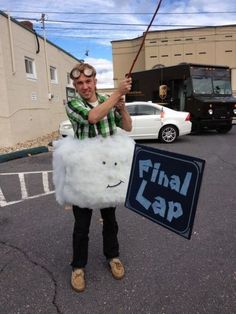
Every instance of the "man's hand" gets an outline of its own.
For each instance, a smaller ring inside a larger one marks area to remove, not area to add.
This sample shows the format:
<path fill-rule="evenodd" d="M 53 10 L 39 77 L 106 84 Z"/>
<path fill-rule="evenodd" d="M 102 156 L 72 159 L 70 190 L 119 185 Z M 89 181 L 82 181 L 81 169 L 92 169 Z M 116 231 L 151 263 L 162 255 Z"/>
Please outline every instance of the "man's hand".
<path fill-rule="evenodd" d="M 118 112 L 120 112 L 124 110 L 125 110 L 125 102 L 123 98 L 120 98 L 119 102 L 115 105 L 115 109 L 116 108 Z"/>
<path fill-rule="evenodd" d="M 121 97 L 118 102 L 115 106 L 116 109 L 120 114 L 122 118 L 122 129 L 129 132 L 132 128 L 132 121 L 130 116 L 125 105 L 125 102 L 124 97 Z"/>
<path fill-rule="evenodd" d="M 124 129 L 126 130 L 130 130 L 131 128 L 131 123 L 126 121 L 127 120 L 131 119 L 126 109 L 124 101 L 125 100 L 121 101 L 121 98 L 129 92 L 131 88 L 132 80 L 131 78 L 125 78 L 120 84 L 119 86 L 111 95 L 107 100 L 98 106 L 90 110 L 88 119 L 89 123 L 94 124 L 95 124 L 107 115 L 110 110 L 115 107 L 117 107 L 117 109 L 120 113 L 122 117 L 122 124 Z"/>
<path fill-rule="evenodd" d="M 132 78 L 128 77 L 130 78 L 125 78 L 124 80 L 120 82 L 120 84 L 118 88 L 118 90 L 121 95 L 125 95 L 131 90 L 132 82 Z"/>

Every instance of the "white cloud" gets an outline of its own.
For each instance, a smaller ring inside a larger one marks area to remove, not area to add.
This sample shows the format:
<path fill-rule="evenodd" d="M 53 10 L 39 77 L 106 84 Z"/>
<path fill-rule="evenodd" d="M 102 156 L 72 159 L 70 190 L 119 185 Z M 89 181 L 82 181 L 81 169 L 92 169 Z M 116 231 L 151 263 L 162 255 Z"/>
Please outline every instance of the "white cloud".
<path fill-rule="evenodd" d="M 53 181 L 55 185 L 56 199 L 62 205 L 66 203 L 75 204 L 81 207 L 97 209 L 107 207 L 115 206 L 118 204 L 124 204 L 126 194 L 127 190 L 134 147 L 135 143 L 124 131 L 107 138 L 98 137 L 86 139 L 79 141 L 69 136 L 58 141 L 54 142 L 53 165 Z"/>
<path fill-rule="evenodd" d="M 42 13 L 46 13 L 47 18 L 46 25 L 47 37 L 54 43 L 59 43 L 59 46 L 78 58 L 83 58 L 84 53 L 87 49 L 93 53 L 93 58 L 89 58 L 98 70 L 98 87 L 113 87 L 113 74 L 112 61 L 106 60 L 106 58 L 111 60 L 111 41 L 118 40 L 131 39 L 140 36 L 145 32 L 155 10 L 158 2 L 153 0 L 148 0 L 148 6 L 146 0 L 122 0 L 118 1 L 114 0 L 107 1 L 101 0 L 82 0 L 72 3 L 71 0 L 60 0 L 53 2 L 50 0 L 44 0 L 33 2 L 29 8 L 28 0 L 1 0 L 1 8 L 10 10 L 13 16 L 30 17 L 40 19 Z M 225 0 L 220 2 L 217 0 L 164 0 L 150 30 L 174 29 L 172 25 L 178 25 L 177 28 L 183 28 L 187 25 L 194 25 L 198 26 L 235 24 L 236 13 L 236 3 L 231 0 Z M 190 15 L 185 13 L 190 12 L 233 12 L 230 14 L 196 14 Z M 38 21 L 34 21 L 35 30 L 42 35 L 42 24 Z M 91 24 L 87 23 L 116 23 L 119 25 Z M 29 11 L 29 13 L 22 13 L 12 12 L 18 10 Z M 125 25 L 123 24 L 143 24 L 143 26 Z M 49 20 L 56 20 L 61 22 L 49 22 Z M 65 23 L 62 21 L 76 22 L 78 23 Z M 110 13 L 128 13 L 118 15 Z M 156 26 L 161 24 L 165 25 L 164 27 Z M 174 13 L 172 14 L 160 14 L 162 13 Z M 144 14 L 133 14 L 139 12 Z M 70 12 L 75 14 L 65 14 Z M 30 13 L 36 11 L 39 13 Z M 106 12 L 110 14 L 101 14 Z M 181 12 L 185 14 L 176 14 Z"/>
<path fill-rule="evenodd" d="M 113 65 L 111 61 L 105 59 L 87 58 L 84 61 L 94 66 L 97 72 L 97 87 L 100 88 L 112 88 L 114 87 L 113 80 Z"/>

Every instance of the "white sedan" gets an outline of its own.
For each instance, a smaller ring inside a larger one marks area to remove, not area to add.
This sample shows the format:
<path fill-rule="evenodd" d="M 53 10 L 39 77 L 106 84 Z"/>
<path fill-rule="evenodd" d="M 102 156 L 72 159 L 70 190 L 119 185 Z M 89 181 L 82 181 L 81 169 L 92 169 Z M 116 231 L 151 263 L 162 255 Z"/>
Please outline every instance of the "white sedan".
<path fill-rule="evenodd" d="M 190 113 L 186 112 L 176 111 L 166 107 L 161 104 L 157 104 L 152 102 L 144 102 L 134 102 L 126 103 L 126 107 L 132 118 L 132 131 L 128 133 L 133 139 L 158 139 L 164 143 L 171 143 L 175 141 L 177 137 L 191 133 L 192 124 L 190 120 Z"/>
<path fill-rule="evenodd" d="M 177 137 L 191 133 L 192 124 L 190 120 L 190 114 L 187 112 L 182 112 L 176 111 L 156 103 L 148 102 L 129 102 L 131 103 L 126 103 L 126 107 L 131 116 L 132 120 L 132 131 L 126 133 L 131 137 L 136 140 L 141 139 L 158 139 L 164 143 L 171 143 L 175 141 Z M 59 132 L 62 137 L 70 135 L 73 136 L 74 134 L 72 126 L 69 120 L 66 120 L 61 123 L 59 127 Z"/>
<path fill-rule="evenodd" d="M 62 137 L 70 136 L 74 136 L 74 133 L 72 125 L 70 121 L 71 120 L 66 120 L 62 122 L 59 125 L 59 135 Z"/>

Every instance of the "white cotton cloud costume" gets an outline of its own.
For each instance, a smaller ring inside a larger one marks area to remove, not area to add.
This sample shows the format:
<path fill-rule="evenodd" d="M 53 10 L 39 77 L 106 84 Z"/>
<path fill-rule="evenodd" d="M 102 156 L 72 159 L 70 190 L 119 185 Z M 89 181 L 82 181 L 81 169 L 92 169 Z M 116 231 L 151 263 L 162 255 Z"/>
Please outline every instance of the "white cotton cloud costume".
<path fill-rule="evenodd" d="M 106 138 L 98 137 L 81 140 L 75 139 L 71 137 L 67 137 L 54 142 L 53 163 L 53 181 L 55 188 L 56 199 L 61 206 L 67 203 L 77 205 L 83 208 L 88 208 L 97 209 L 119 205 L 124 203 L 126 195 L 131 167 L 135 142 L 124 133 L 120 133 Z"/>

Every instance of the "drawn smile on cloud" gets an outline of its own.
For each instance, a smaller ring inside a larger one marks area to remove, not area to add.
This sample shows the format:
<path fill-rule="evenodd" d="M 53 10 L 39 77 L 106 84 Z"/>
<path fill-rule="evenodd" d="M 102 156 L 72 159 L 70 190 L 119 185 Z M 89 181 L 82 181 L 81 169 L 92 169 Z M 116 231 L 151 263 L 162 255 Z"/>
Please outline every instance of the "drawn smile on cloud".
<path fill-rule="evenodd" d="M 124 181 L 120 180 L 120 182 L 114 185 L 110 185 L 108 184 L 106 188 L 113 188 L 118 186 L 122 183 L 124 183 Z"/>

